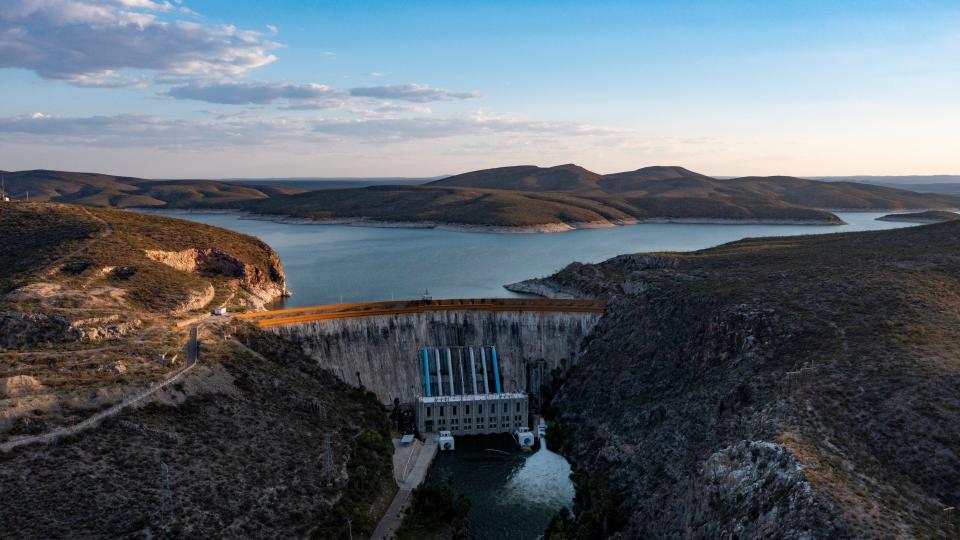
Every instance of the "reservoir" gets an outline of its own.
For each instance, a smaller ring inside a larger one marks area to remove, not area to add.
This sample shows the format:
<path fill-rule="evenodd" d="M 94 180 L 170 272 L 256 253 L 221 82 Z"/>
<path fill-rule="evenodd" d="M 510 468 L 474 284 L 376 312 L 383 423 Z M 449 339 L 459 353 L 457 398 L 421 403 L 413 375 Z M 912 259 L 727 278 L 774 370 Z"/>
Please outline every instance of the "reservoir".
<path fill-rule="evenodd" d="M 347 302 L 418 298 L 428 289 L 435 298 L 473 298 L 515 296 L 502 285 L 552 273 L 573 261 L 598 262 L 620 254 L 653 251 L 692 251 L 748 237 L 818 234 L 898 228 L 910 224 L 875 220 L 881 213 L 838 213 L 848 225 L 838 226 L 667 224 L 646 224 L 604 229 L 590 229 L 552 234 L 496 234 L 401 228 L 377 228 L 336 225 L 293 224 L 245 218 L 234 213 L 162 213 L 257 236 L 279 252 L 293 296 L 285 302 L 290 307 Z M 521 453 L 510 436 L 472 436 L 458 437 L 454 452 L 439 452 L 426 480 L 428 484 L 450 483 L 454 491 L 470 499 L 469 532 L 471 539 L 540 539 L 551 518 L 562 508 L 573 505 L 574 489 L 567 460 L 544 446 L 529 454 Z"/>
<path fill-rule="evenodd" d="M 896 228 L 911 225 L 907 223 L 876 221 L 883 213 L 836 213 L 848 224 L 839 226 L 670 224 L 644 224 L 602 229 L 587 229 L 551 234 L 498 234 L 403 228 L 378 228 L 341 225 L 293 224 L 245 218 L 237 214 L 190 212 L 155 212 L 161 214 L 205 223 L 255 236 L 263 240 L 279 253 L 293 297 L 284 300 L 284 307 L 293 307 L 348 302 L 419 298 L 427 289 L 436 298 L 471 298 L 517 296 L 501 287 L 506 284 L 551 274 L 573 261 L 595 263 L 620 254 L 653 251 L 692 251 L 750 237 L 832 233 Z"/>

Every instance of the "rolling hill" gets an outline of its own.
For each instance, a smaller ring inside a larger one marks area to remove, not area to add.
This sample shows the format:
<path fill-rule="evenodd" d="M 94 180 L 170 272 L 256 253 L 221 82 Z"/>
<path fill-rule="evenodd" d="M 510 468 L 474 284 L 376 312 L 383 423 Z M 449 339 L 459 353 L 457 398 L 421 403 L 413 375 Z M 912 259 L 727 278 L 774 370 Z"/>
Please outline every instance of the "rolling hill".
<path fill-rule="evenodd" d="M 17 196 L 29 191 L 32 199 L 105 207 L 177 209 L 225 209 L 311 220 L 414 226 L 480 227 L 489 231 L 560 231 L 583 227 L 612 226 L 639 222 L 756 223 L 783 224 L 839 224 L 843 222 L 828 209 L 863 210 L 954 209 L 960 206 L 960 197 L 945 194 L 921 193 L 853 182 L 826 182 L 789 177 L 750 177 L 720 180 L 677 166 L 656 166 L 602 176 L 574 164 L 551 167 L 511 166 L 470 172 L 419 185 L 375 186 L 310 190 L 299 187 L 204 180 L 151 180 L 95 174 L 37 170 L 5 174 L 9 191 Z"/>
<path fill-rule="evenodd" d="M 242 185 L 210 180 L 170 180 L 164 181 L 91 173 L 84 173 L 43 170 L 3 172 L 7 190 L 13 197 L 22 199 L 29 195 L 29 199 L 37 201 L 71 203 L 100 207 L 133 208 L 186 208 L 202 206 L 219 206 L 303 192 L 308 190 L 293 187 L 262 185 Z"/>

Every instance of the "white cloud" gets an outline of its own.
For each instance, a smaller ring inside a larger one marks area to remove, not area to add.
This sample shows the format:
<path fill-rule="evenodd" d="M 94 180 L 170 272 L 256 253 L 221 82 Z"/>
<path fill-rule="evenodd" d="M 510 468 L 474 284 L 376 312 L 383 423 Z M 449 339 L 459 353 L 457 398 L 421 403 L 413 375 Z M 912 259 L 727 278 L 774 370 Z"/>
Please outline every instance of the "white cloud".
<path fill-rule="evenodd" d="M 403 107 L 383 102 L 383 100 L 395 100 L 419 103 L 465 99 L 477 94 L 458 92 L 418 85 L 387 86 L 363 89 L 340 90 L 323 84 L 314 83 L 225 81 L 221 82 L 192 82 L 171 88 L 159 95 L 180 100 L 193 100 L 219 104 L 252 105 L 283 104 L 282 109 L 291 110 L 317 110 L 339 108 L 350 108 L 358 112 L 411 112 L 431 112 L 428 107 Z"/>
<path fill-rule="evenodd" d="M 511 134 L 532 136 L 571 137 L 610 136 L 618 132 L 586 125 L 558 122 L 540 122 L 483 113 L 439 118 L 421 117 L 408 118 L 374 117 L 355 119 L 319 119 L 300 116 L 266 117 L 247 112 L 239 115 L 218 114 L 212 119 L 181 119 L 139 114 L 127 114 L 80 117 L 66 117 L 36 114 L 0 118 L 0 141 L 54 145 L 78 145 L 100 147 L 142 147 L 165 148 L 220 147 L 259 145 L 266 146 L 293 142 L 311 144 L 346 140 L 361 143 L 393 143 L 419 140 Z"/>
<path fill-rule="evenodd" d="M 144 70 L 153 72 L 160 79 L 176 80 L 236 76 L 274 61 L 276 57 L 269 52 L 281 46 L 264 38 L 263 34 L 226 25 L 211 25 L 176 19 L 172 13 L 179 11 L 169 2 L 146 0 L 5 0 L 0 15 L 0 68 L 21 68 L 31 70 L 46 79 L 65 80 L 81 86 L 95 86 L 96 79 L 107 79 L 105 86 L 121 85 L 126 79 L 130 85 L 138 85 L 139 78 L 125 78 L 124 70 Z"/>
<path fill-rule="evenodd" d="M 388 99 L 420 103 L 469 99 L 480 97 L 480 93 L 472 92 L 458 92 L 417 84 L 406 84 L 402 85 L 392 85 L 354 88 L 350 90 L 350 95 L 358 97 L 367 97 L 379 99 Z"/>
<path fill-rule="evenodd" d="M 174 87 L 161 94 L 176 99 L 197 100 L 211 103 L 240 105 L 257 104 L 268 104 L 280 101 L 295 103 L 315 103 L 343 94 L 328 86 L 314 83 L 303 84 L 284 82 L 277 83 L 225 82 L 223 83 L 194 83 Z"/>

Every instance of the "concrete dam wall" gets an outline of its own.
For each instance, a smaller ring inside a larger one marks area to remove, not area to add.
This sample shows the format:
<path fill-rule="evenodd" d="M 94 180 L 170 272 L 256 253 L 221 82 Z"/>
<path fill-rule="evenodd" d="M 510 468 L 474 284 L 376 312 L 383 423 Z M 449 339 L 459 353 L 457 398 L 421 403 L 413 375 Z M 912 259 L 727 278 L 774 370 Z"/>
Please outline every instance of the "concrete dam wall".
<path fill-rule="evenodd" d="M 305 352 L 350 385 L 361 384 L 375 393 L 386 404 L 398 398 L 403 402 L 415 401 L 422 387 L 422 367 L 418 354 L 422 347 L 496 346 L 500 358 L 504 391 L 526 391 L 528 382 L 536 386 L 537 380 L 528 381 L 527 364 L 535 365 L 543 359 L 546 372 L 564 362 L 573 362 L 581 347 L 582 341 L 599 319 L 601 313 L 545 312 L 432 311 L 420 313 L 346 318 L 279 325 L 265 329 L 299 344 Z"/>

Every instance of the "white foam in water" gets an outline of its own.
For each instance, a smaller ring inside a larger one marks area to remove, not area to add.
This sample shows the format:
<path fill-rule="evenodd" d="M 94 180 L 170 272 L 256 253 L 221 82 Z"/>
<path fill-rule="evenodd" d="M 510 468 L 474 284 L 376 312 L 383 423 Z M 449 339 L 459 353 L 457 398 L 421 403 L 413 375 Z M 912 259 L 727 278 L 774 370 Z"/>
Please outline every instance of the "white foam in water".
<path fill-rule="evenodd" d="M 564 506 L 571 506 L 575 493 L 573 484 L 569 480 L 571 469 L 569 463 L 561 456 L 549 450 L 544 444 L 540 449 L 525 460 L 523 466 L 514 472 L 507 482 L 505 498 L 511 502 L 539 505 L 554 509 Z"/>

